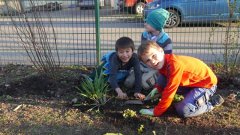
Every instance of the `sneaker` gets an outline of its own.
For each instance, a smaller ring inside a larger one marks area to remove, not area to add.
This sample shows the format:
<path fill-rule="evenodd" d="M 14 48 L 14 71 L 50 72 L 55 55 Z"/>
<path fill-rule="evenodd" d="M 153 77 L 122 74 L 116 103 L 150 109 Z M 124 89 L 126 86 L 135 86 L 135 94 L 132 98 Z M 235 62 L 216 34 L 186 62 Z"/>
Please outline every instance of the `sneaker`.
<path fill-rule="evenodd" d="M 218 95 L 213 95 L 210 100 L 211 104 L 212 102 L 213 107 L 216 107 L 222 105 L 222 104 L 224 101 L 224 100 L 221 95 L 217 94 Z"/>

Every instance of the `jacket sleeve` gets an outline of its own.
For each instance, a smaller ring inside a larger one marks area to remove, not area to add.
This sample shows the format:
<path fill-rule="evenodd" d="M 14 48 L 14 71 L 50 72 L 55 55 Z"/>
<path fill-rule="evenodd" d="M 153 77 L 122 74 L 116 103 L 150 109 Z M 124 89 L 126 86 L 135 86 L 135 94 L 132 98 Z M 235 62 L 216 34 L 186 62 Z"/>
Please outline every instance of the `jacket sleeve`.
<path fill-rule="evenodd" d="M 147 33 L 148 32 L 144 31 L 141 36 L 141 43 L 143 43 L 147 41 L 148 40 L 147 37 Z"/>
<path fill-rule="evenodd" d="M 134 64 L 134 68 L 135 80 L 134 90 L 136 90 L 133 92 L 141 92 L 142 84 L 142 80 L 141 82 L 142 78 L 142 73 L 140 69 L 140 62 L 138 58 L 137 59 L 137 55 L 133 58 L 135 58 L 133 64 Z"/>
<path fill-rule="evenodd" d="M 115 90 L 115 89 L 119 87 L 117 80 L 117 76 L 119 61 L 118 63 L 117 56 L 115 55 L 111 57 L 110 62 L 111 60 L 110 65 L 110 69 L 111 67 L 108 81 L 110 84 L 111 88 Z"/>
<path fill-rule="evenodd" d="M 154 116 L 159 116 L 163 114 L 168 108 L 171 104 L 173 100 L 175 94 L 178 88 L 181 81 L 181 80 L 183 73 L 183 69 L 184 67 L 179 63 L 177 63 L 174 61 L 170 63 L 169 62 L 166 68 L 167 85 L 166 86 L 163 90 L 162 93 L 162 97 L 157 106 L 154 107 Z"/>

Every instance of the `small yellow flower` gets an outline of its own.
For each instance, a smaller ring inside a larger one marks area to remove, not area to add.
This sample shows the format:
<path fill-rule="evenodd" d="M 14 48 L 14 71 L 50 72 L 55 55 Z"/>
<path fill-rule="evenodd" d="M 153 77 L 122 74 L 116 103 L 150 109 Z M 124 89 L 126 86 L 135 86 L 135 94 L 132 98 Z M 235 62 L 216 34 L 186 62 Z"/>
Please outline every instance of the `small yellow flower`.
<path fill-rule="evenodd" d="M 138 129 L 138 134 L 142 134 L 144 129 L 144 125 L 140 125 L 140 127 Z"/>
<path fill-rule="evenodd" d="M 125 118 L 130 118 L 138 116 L 136 115 L 136 111 L 130 110 L 131 109 L 126 109 L 125 111 L 124 109 L 123 116 Z"/>

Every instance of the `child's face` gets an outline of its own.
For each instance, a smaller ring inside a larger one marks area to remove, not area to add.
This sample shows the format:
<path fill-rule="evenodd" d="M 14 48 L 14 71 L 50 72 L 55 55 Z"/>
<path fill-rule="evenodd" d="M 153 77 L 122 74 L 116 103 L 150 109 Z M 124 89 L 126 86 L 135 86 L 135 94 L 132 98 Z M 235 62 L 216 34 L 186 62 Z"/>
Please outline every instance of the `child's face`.
<path fill-rule="evenodd" d="M 156 70 L 158 70 L 162 68 L 164 63 L 164 54 L 163 50 L 158 48 L 154 48 L 150 47 L 148 51 L 141 56 L 142 61 L 150 67 Z"/>
<path fill-rule="evenodd" d="M 127 63 L 131 58 L 133 53 L 132 48 L 118 48 L 117 54 L 119 58 L 123 63 Z"/>
<path fill-rule="evenodd" d="M 152 26 L 147 23 L 144 23 L 144 26 L 147 32 L 155 32 L 156 31 Z"/>

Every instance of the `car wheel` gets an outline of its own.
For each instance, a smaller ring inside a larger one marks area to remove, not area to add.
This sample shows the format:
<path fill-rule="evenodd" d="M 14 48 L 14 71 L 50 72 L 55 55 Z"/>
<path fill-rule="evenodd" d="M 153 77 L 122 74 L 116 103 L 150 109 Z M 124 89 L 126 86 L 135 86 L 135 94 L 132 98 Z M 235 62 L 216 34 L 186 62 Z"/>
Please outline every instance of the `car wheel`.
<path fill-rule="evenodd" d="M 144 10 L 145 3 L 141 2 L 138 2 L 135 6 L 135 13 L 138 14 L 143 14 L 143 10 Z"/>
<path fill-rule="evenodd" d="M 170 12 L 169 18 L 166 23 L 165 27 L 169 28 L 176 27 L 179 25 L 181 20 L 180 17 L 179 13 L 177 11 L 170 9 L 168 9 L 169 14 Z"/>

